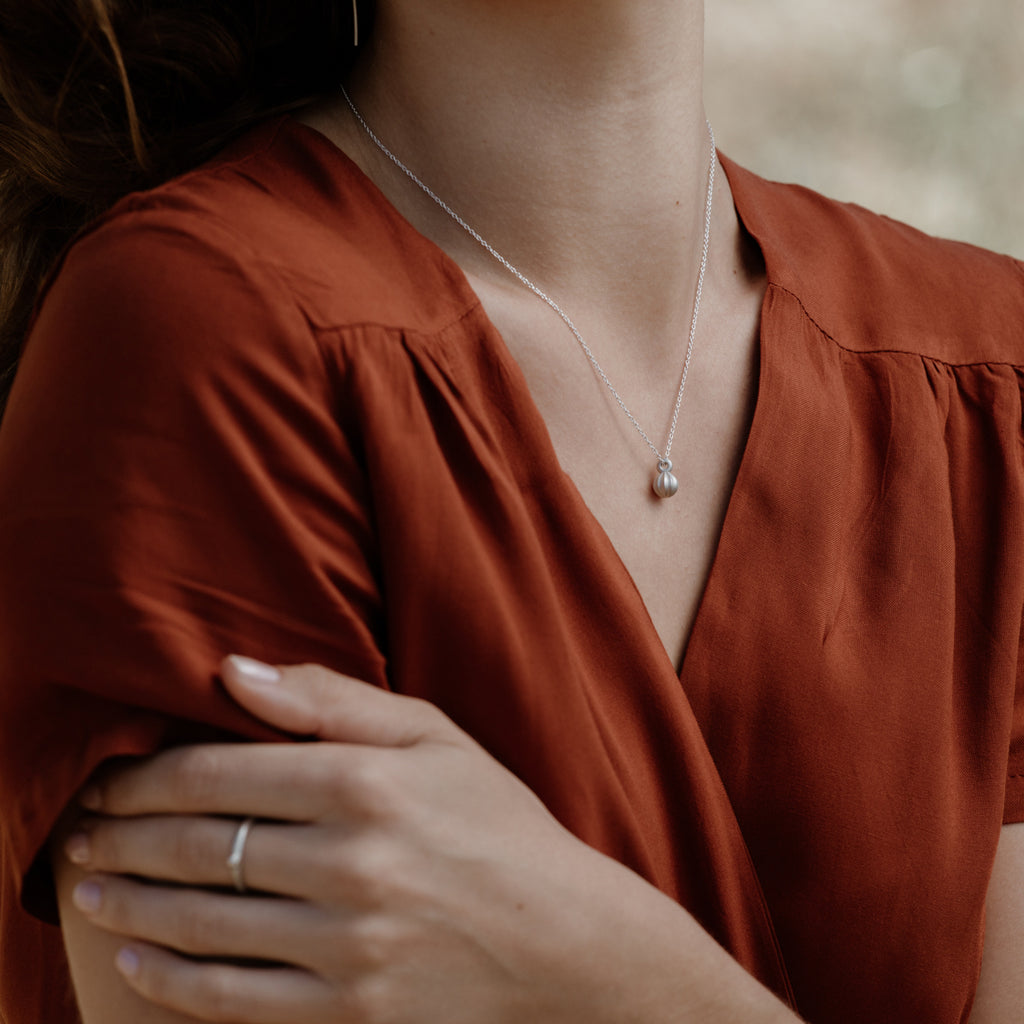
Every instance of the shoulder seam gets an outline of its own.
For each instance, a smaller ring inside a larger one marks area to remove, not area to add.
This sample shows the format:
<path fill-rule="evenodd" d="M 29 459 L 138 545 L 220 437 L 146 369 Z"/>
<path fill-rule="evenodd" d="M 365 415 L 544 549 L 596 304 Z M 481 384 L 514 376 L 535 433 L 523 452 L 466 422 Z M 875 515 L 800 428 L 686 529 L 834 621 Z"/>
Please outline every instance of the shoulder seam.
<path fill-rule="evenodd" d="M 479 311 L 483 306 L 478 297 L 474 302 L 455 314 L 449 319 L 440 322 L 430 330 L 406 325 L 375 320 L 354 320 L 346 323 L 324 324 L 310 324 L 311 333 L 319 334 L 335 334 L 355 330 L 371 329 L 387 333 L 424 337 L 431 337 L 449 330 Z"/>
<path fill-rule="evenodd" d="M 306 326 L 323 380 L 329 390 L 333 390 L 331 383 L 332 379 L 325 354 L 316 333 L 316 329 L 304 307 L 297 299 L 294 291 L 283 277 L 276 265 L 261 258 L 244 236 L 235 231 L 229 223 L 216 214 L 204 213 L 201 219 L 205 228 L 228 239 L 248 258 L 245 262 L 250 264 L 250 270 L 258 268 L 287 299 L 290 306 Z M 105 214 L 90 225 L 67 249 L 50 277 L 46 291 L 53 285 L 72 250 L 79 243 L 98 234 L 115 223 L 117 219 L 117 213 L 110 217 Z M 119 205 L 119 212 L 142 214 L 150 213 L 159 214 L 165 210 L 157 195 L 147 194 L 129 198 L 127 207 Z M 208 247 L 212 247 L 213 239 L 205 239 L 183 230 L 185 235 Z M 45 297 L 45 291 L 37 301 L 37 310 Z M 199 216 L 193 212 L 189 212 L 188 217 Z M 234 262 L 243 265 L 236 255 Z"/>
<path fill-rule="evenodd" d="M 1017 362 L 995 359 L 954 362 L 923 352 L 906 349 L 893 348 L 859 349 L 844 344 L 827 331 L 810 312 L 797 294 L 783 285 L 771 281 L 770 287 L 786 294 L 795 300 L 805 317 L 821 335 L 842 351 L 852 355 L 866 356 L 883 355 L 899 355 L 928 361 L 934 364 L 951 368 L 967 368 L 979 366 L 1002 366 L 1018 370 L 1024 370 L 1024 360 Z M 1024 277 L 1024 266 L 1011 259 Z M 1024 336 L 1024 325 L 1022 325 L 1022 336 Z"/>
<path fill-rule="evenodd" d="M 295 292 L 282 275 L 277 265 L 262 258 L 245 237 L 233 229 L 231 225 L 219 216 L 214 215 L 209 218 L 224 235 L 232 239 L 251 259 L 254 266 L 258 266 L 287 298 L 290 304 L 307 328 L 320 368 L 324 383 L 329 392 L 334 390 L 332 383 L 333 379 L 320 338 L 306 308 L 298 299 Z"/>
<path fill-rule="evenodd" d="M 236 230 L 231 223 L 214 211 L 186 211 L 174 210 L 175 218 L 199 218 L 204 228 L 223 235 L 269 276 L 288 297 L 291 304 L 306 323 L 311 335 L 367 328 L 391 332 L 430 336 L 447 330 L 481 308 L 482 303 L 479 297 L 454 313 L 451 317 L 439 322 L 428 330 L 399 322 L 360 320 L 332 323 L 317 322 L 298 299 L 278 264 L 253 247 L 244 234 Z M 130 197 L 118 204 L 117 210 L 103 215 L 84 230 L 63 255 L 52 276 L 56 278 L 57 272 L 73 248 L 79 243 L 115 225 L 121 215 L 160 215 L 167 210 L 158 193 L 146 193 Z"/>

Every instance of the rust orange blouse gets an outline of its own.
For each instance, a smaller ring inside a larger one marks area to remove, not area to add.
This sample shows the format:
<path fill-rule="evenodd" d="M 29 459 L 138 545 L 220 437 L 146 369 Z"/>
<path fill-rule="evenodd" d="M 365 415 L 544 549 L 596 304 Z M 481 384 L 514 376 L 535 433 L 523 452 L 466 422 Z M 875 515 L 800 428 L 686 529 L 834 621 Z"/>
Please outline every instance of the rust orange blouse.
<path fill-rule="evenodd" d="M 0 436 L 0 815 L 3 832 L 0 1011 L 4 1024 L 69 1024 L 75 1019 L 59 943 L 40 849 L 62 807 L 99 761 L 193 739 L 263 734 L 218 691 L 214 667 L 230 651 L 284 663 L 310 660 L 436 702 L 531 786 L 569 827 L 679 899 L 743 963 L 815 1024 L 953 1024 L 967 1018 L 979 967 L 986 886 L 1001 823 L 1024 820 L 1024 688 L 1020 650 L 1024 581 L 1024 468 L 1020 387 L 1024 353 L 1024 268 L 1010 259 L 927 238 L 908 228 L 791 186 L 769 184 L 726 162 L 740 217 L 766 256 L 758 406 L 704 597 L 678 677 L 622 563 L 560 466 L 520 371 L 455 264 L 399 217 L 370 182 L 321 136 L 287 118 L 263 125 L 205 168 L 120 204 L 72 247 L 40 307 Z"/>

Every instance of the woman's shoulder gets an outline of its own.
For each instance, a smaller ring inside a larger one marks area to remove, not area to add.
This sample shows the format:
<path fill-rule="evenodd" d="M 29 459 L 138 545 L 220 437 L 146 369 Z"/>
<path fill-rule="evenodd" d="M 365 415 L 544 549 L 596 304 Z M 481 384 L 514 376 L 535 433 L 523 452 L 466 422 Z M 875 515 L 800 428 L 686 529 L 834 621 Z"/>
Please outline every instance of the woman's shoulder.
<path fill-rule="evenodd" d="M 762 247 L 771 283 L 794 294 L 819 329 L 849 351 L 910 353 L 950 364 L 1001 363 L 1024 365 L 1024 262 L 960 242 L 932 237 L 910 226 L 852 204 L 833 200 L 801 186 L 767 181 L 723 159 L 742 221 Z"/>
<path fill-rule="evenodd" d="M 128 195 L 86 229 L 68 250 L 54 279 L 65 273 L 69 263 L 86 264 L 92 273 L 130 279 L 136 288 L 158 295 L 168 273 L 183 274 L 201 291 L 209 274 L 220 276 L 227 266 L 247 282 L 255 300 L 295 306 L 314 330 L 371 324 L 403 330 L 433 331 L 463 315 L 472 300 L 460 283 L 458 271 L 442 252 L 403 221 L 369 180 L 324 137 L 288 117 L 279 117 L 248 131 L 206 164 L 154 188 Z"/>

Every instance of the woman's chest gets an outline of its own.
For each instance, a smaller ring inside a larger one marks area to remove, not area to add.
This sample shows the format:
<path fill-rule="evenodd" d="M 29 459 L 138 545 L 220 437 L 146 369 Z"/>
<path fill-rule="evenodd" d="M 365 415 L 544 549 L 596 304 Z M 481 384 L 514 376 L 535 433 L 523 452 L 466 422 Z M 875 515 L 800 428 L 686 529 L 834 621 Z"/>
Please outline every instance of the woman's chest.
<path fill-rule="evenodd" d="M 718 515 L 648 498 L 650 464 L 606 487 L 608 448 L 597 412 L 570 401 L 564 379 L 530 388 L 505 360 L 412 348 L 413 372 L 384 391 L 369 435 L 388 435 L 368 456 L 381 537 L 391 670 L 398 686 L 436 701 L 530 783 L 561 818 L 593 844 L 639 870 L 708 920 L 731 910 L 697 904 L 750 853 L 758 877 L 744 899 L 766 899 L 799 993 L 822 1020 L 852 1020 L 887 1012 L 886 969 L 923 978 L 900 995 L 904 1006 L 935 1020 L 940 990 L 954 1003 L 968 995 L 1003 790 L 1015 663 L 1005 652 L 1019 633 L 1020 579 L 1011 526 L 972 534 L 962 513 L 979 495 L 978 480 L 949 480 L 948 450 L 981 453 L 989 435 L 965 420 L 961 438 L 913 409 L 931 395 L 932 383 L 828 349 L 794 304 L 770 320 L 752 427 L 733 432 L 731 445 L 704 443 L 722 467 L 743 452 L 740 470 L 722 471 Z M 663 548 L 696 546 L 702 530 L 708 547 L 699 580 L 672 591 Z M 680 679 L 664 652 L 657 616 L 689 618 L 700 603 Z M 847 1016 L 829 1001 L 846 984 L 849 963 L 870 963 L 880 985 L 859 990 Z M 660 533 L 629 508 L 672 512 L 681 520 Z M 1004 483 L 991 479 L 985 507 L 1010 507 Z M 985 565 L 1007 566 L 1006 586 L 992 587 Z M 936 988 L 938 976 L 953 971 L 956 983 Z M 958 562 L 958 552 L 977 548 L 979 557 Z M 576 444 L 559 438 L 575 424 Z M 961 613 L 984 619 L 978 630 Z"/>
<path fill-rule="evenodd" d="M 760 286 L 747 289 L 736 301 L 707 311 L 720 314 L 705 324 L 680 388 L 687 348 L 685 330 L 668 340 L 661 358 L 628 346 L 615 347 L 616 338 L 604 334 L 585 353 L 569 332 L 543 308 L 531 317 L 504 310 L 498 302 L 489 311 L 543 421 L 551 453 L 607 538 L 637 591 L 671 663 L 679 669 L 713 563 L 737 472 L 745 448 L 756 397 L 759 360 L 759 315 L 763 293 Z M 653 489 L 664 455 L 680 487 L 672 497 L 660 498 Z"/>

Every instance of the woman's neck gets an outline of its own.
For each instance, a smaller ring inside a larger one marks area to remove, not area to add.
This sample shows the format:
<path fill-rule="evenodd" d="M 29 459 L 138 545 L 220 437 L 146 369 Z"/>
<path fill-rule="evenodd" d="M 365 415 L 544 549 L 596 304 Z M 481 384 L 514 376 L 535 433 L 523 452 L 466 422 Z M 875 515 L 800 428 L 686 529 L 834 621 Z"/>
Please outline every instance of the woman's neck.
<path fill-rule="evenodd" d="M 530 0 L 502 5 L 489 0 L 379 0 L 375 30 L 348 83 L 355 102 L 384 142 L 477 230 L 542 287 L 573 303 L 597 302 L 628 318 L 636 301 L 651 315 L 651 293 L 663 292 L 665 302 L 690 301 L 691 289 L 678 287 L 696 276 L 710 150 L 702 104 L 703 10 L 700 0 Z M 504 284 L 506 274 L 378 152 L 341 107 L 335 104 L 331 131 L 414 223 L 450 251 L 473 274 Z"/>

